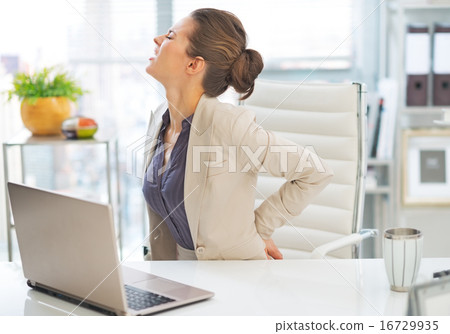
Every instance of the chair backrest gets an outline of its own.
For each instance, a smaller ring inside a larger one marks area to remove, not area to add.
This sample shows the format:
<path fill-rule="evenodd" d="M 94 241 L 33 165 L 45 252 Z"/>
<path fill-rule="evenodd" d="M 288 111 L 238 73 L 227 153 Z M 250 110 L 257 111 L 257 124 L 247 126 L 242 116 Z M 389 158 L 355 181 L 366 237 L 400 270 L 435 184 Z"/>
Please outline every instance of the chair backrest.
<path fill-rule="evenodd" d="M 242 104 L 256 113 L 256 120 L 262 127 L 303 146 L 312 147 L 318 155 L 326 161 L 334 171 L 335 175 L 331 182 L 298 217 L 275 231 L 272 237 L 286 258 L 309 258 L 311 250 L 325 243 L 359 231 L 361 227 L 364 204 L 364 183 L 366 171 L 366 144 L 365 140 L 366 114 L 365 85 L 357 83 L 341 84 L 318 84 L 287 82 L 280 82 L 257 80 L 253 94 Z M 259 175 L 257 193 L 268 194 L 277 190 L 285 180 L 265 175 Z M 354 246 L 349 246 L 331 253 L 330 257 L 345 258 L 358 257 L 359 250 Z M 262 195 L 256 201 L 256 207 L 263 201 Z"/>

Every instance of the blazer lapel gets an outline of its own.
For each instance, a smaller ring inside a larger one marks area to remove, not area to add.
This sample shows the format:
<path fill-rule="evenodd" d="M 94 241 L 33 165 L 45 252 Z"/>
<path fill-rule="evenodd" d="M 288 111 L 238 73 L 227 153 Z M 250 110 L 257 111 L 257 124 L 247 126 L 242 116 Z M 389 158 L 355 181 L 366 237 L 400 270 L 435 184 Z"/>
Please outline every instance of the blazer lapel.
<path fill-rule="evenodd" d="M 202 95 L 196 108 L 191 126 L 186 162 L 184 192 L 185 204 L 185 208 L 192 237 L 195 246 L 197 242 L 199 218 L 200 218 L 201 205 L 205 188 L 207 172 L 207 167 L 204 161 L 209 161 L 210 153 L 208 150 L 211 145 L 212 133 L 213 135 L 212 123 L 214 111 L 214 106 L 217 102 L 217 98 L 210 98 Z"/>
<path fill-rule="evenodd" d="M 166 101 L 158 107 L 156 111 L 151 113 L 149 124 L 145 138 L 144 147 L 144 177 L 151 160 L 154 154 L 156 148 L 158 136 L 162 125 L 162 117 L 163 113 L 167 110 L 168 105 Z"/>

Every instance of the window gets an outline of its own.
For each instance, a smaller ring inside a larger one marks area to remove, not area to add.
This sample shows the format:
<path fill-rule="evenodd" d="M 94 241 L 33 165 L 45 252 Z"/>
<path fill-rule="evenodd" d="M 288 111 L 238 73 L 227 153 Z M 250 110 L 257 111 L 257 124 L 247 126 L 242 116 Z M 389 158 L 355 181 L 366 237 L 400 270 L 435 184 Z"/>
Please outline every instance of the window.
<path fill-rule="evenodd" d="M 185 16 L 195 8 L 212 7 L 228 10 L 237 15 L 241 20 L 249 37 L 249 47 L 255 49 L 261 53 L 265 61 L 265 69 L 279 69 L 283 70 L 304 69 L 316 68 L 324 58 L 329 58 L 321 65 L 321 69 L 346 69 L 351 66 L 352 46 L 352 38 L 346 39 L 352 31 L 354 8 L 352 0 L 335 1 L 331 0 L 279 0 L 275 2 L 268 0 L 253 1 L 231 0 L 225 2 L 219 1 L 198 0 L 194 1 L 173 0 L 174 22 Z"/>

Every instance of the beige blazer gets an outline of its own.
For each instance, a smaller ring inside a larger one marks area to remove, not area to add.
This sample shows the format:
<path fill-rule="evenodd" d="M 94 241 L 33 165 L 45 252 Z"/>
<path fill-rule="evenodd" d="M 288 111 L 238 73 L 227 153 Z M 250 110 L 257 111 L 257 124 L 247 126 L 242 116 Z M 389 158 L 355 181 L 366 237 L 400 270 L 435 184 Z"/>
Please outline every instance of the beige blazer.
<path fill-rule="evenodd" d="M 185 208 L 197 258 L 201 260 L 240 259 L 265 259 L 265 245 L 262 239 L 269 239 L 275 228 L 282 226 L 295 216 L 299 215 L 310 202 L 329 182 L 332 176 L 332 171 L 319 157 L 292 142 L 274 135 L 256 124 L 254 114 L 245 108 L 223 103 L 217 99 L 202 95 L 195 111 L 191 126 L 187 155 L 184 190 Z M 176 243 L 162 218 L 148 207 L 150 223 L 150 259 L 155 260 L 165 260 L 176 259 Z M 264 172 L 283 177 L 287 180 L 276 193 L 272 194 L 255 210 L 255 192 L 258 172 Z M 148 167 L 156 146 L 156 139 L 162 123 L 161 118 L 168 106 L 165 102 L 152 114 L 147 134 L 149 139 L 145 151 L 145 166 Z"/>

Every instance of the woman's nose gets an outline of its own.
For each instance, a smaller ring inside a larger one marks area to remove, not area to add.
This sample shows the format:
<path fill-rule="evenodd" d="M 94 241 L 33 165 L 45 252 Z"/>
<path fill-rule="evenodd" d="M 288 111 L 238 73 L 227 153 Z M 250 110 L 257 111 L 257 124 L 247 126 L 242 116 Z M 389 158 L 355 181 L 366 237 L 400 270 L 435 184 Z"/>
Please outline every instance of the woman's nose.
<path fill-rule="evenodd" d="M 161 44 L 161 40 L 162 42 L 163 35 L 161 35 L 154 38 L 155 45 L 156 43 L 159 47 Z"/>

